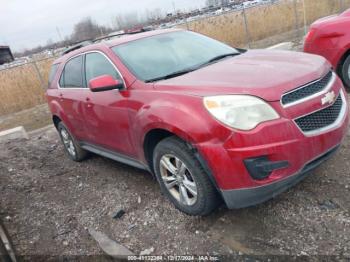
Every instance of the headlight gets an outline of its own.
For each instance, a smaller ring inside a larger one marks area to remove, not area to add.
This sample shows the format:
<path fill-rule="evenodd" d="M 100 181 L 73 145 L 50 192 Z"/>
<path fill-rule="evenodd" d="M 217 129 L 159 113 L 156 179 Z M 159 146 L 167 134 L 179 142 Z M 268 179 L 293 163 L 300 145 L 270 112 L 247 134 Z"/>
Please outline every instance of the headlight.
<path fill-rule="evenodd" d="M 278 113 L 269 105 L 261 99 L 253 96 L 245 95 L 228 95 L 224 96 L 220 96 L 204 97 L 204 104 L 207 110 L 217 119 L 221 122 L 227 125 L 236 129 L 245 130 L 245 131 L 254 129 L 260 123 L 272 120 L 278 119 L 279 117 Z"/>

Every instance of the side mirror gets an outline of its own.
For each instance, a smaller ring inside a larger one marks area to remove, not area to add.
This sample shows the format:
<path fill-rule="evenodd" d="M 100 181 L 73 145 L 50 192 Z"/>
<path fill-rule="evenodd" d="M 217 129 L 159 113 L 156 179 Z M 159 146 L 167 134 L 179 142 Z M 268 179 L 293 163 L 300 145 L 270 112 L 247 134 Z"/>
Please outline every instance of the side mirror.
<path fill-rule="evenodd" d="M 89 89 L 93 92 L 100 92 L 112 90 L 117 89 L 121 90 L 120 89 L 124 88 L 124 85 L 118 80 L 109 75 L 103 75 L 90 80 L 89 83 Z"/>

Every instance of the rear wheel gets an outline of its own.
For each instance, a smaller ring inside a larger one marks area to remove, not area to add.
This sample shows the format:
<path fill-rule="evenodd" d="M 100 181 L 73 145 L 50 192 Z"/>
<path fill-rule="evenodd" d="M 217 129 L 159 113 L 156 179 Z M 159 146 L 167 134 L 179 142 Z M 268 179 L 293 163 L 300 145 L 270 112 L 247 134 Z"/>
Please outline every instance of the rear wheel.
<path fill-rule="evenodd" d="M 345 60 L 342 66 L 341 71 L 341 77 L 348 92 L 350 91 L 350 54 Z"/>
<path fill-rule="evenodd" d="M 179 139 L 174 137 L 170 137 L 160 142 L 156 147 L 154 153 L 154 168 L 157 179 L 161 187 L 162 191 L 175 206 L 179 210 L 189 215 L 209 215 L 219 204 L 219 198 L 216 190 L 203 168 L 186 144 L 186 143 Z"/>
<path fill-rule="evenodd" d="M 79 145 L 74 139 L 66 127 L 61 121 L 58 125 L 58 131 L 66 152 L 69 157 L 74 161 L 79 162 L 83 161 L 87 156 L 88 155 L 87 151 L 86 151 L 79 146 Z"/>

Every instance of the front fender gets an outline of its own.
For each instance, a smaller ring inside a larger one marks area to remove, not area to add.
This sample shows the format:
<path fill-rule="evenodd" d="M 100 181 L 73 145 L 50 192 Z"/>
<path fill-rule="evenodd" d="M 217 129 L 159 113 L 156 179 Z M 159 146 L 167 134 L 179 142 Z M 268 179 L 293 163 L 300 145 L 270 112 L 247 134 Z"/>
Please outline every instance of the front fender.
<path fill-rule="evenodd" d="M 132 129 L 132 141 L 135 141 L 135 148 L 137 148 L 137 152 L 143 152 L 143 146 L 146 135 L 152 130 L 157 129 L 161 129 L 170 132 L 193 145 L 209 141 L 213 143 L 218 143 L 226 140 L 232 133 L 232 132 L 217 122 L 207 111 L 204 107 L 201 97 L 172 94 L 172 95 L 162 99 L 161 97 L 154 100 L 149 104 L 142 106 L 134 115 L 131 127 Z M 144 158 L 143 154 L 138 157 Z"/>

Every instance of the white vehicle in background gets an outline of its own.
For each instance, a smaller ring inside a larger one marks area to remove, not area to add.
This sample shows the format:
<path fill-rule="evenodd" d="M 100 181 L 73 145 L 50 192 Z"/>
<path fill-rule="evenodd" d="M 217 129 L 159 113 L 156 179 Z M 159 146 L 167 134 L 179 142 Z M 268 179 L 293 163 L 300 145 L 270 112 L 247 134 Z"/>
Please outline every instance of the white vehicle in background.
<path fill-rule="evenodd" d="M 233 8 L 231 9 L 236 10 L 242 10 L 244 7 L 243 3 L 233 6 Z"/>
<path fill-rule="evenodd" d="M 215 14 L 216 15 L 221 15 L 223 13 L 223 9 L 220 9 L 216 11 Z"/>
<path fill-rule="evenodd" d="M 191 17 L 187 18 L 187 22 L 191 22 L 197 20 L 198 18 L 198 16 L 193 16 L 195 17 Z"/>
<path fill-rule="evenodd" d="M 253 0 L 255 1 L 247 1 L 243 3 L 244 7 L 244 8 L 248 8 L 256 6 L 261 4 L 262 1 L 258 0 Z"/>
<path fill-rule="evenodd" d="M 125 34 L 125 31 L 123 30 L 119 30 L 121 31 L 116 31 L 109 34 L 107 35 L 110 36 L 114 36 L 121 35 Z"/>

